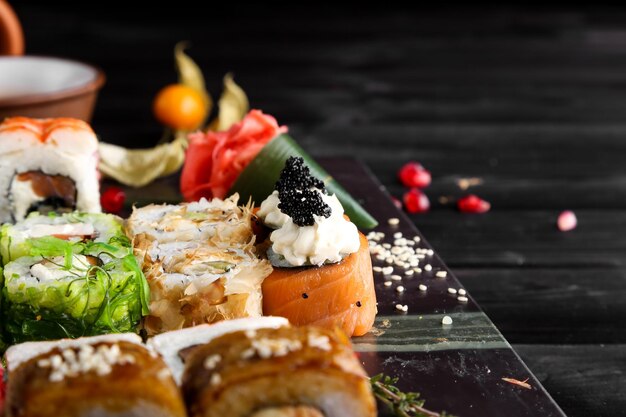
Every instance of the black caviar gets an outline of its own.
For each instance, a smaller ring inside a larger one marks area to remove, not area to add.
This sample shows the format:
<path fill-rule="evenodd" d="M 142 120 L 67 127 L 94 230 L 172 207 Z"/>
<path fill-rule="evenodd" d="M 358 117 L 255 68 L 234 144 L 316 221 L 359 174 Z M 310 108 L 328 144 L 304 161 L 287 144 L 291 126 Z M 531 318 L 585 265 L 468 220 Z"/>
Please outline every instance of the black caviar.
<path fill-rule="evenodd" d="M 326 193 L 323 181 L 311 175 L 309 167 L 305 166 L 303 157 L 291 157 L 288 158 L 277 182 L 274 189 L 278 191 L 280 203 L 277 205 L 281 212 L 291 217 L 294 223 L 299 226 L 312 226 L 315 222 L 314 215 L 322 216 L 326 218 L 330 217 L 332 210 L 323 200 L 319 192 Z"/>

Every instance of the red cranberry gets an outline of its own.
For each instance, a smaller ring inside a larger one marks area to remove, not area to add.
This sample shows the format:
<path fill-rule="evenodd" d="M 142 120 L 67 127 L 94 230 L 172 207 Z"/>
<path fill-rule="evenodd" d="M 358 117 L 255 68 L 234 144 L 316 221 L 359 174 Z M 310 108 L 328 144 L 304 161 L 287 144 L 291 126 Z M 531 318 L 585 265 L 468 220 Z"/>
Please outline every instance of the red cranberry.
<path fill-rule="evenodd" d="M 111 213 L 119 213 L 123 208 L 126 197 L 125 193 L 120 187 L 111 186 L 101 194 L 101 204 L 104 211 Z"/>
<path fill-rule="evenodd" d="M 430 185 L 431 181 L 431 173 L 427 170 L 420 164 L 416 162 L 408 162 L 401 168 L 398 174 L 399 178 L 403 185 L 407 187 L 411 187 L 424 188 Z"/>
<path fill-rule="evenodd" d="M 458 210 L 464 213 L 484 213 L 489 211 L 491 206 L 489 202 L 484 200 L 479 197 L 475 195 L 471 194 L 458 200 L 457 203 Z"/>
<path fill-rule="evenodd" d="M 559 230 L 563 232 L 573 230 L 577 225 L 577 218 L 574 212 L 569 210 L 561 212 L 558 217 L 557 222 L 557 226 Z"/>
<path fill-rule="evenodd" d="M 430 203 L 428 197 L 423 192 L 416 188 L 412 188 L 403 195 L 404 206 L 407 212 L 412 213 L 423 213 L 428 211 L 430 207 Z"/>

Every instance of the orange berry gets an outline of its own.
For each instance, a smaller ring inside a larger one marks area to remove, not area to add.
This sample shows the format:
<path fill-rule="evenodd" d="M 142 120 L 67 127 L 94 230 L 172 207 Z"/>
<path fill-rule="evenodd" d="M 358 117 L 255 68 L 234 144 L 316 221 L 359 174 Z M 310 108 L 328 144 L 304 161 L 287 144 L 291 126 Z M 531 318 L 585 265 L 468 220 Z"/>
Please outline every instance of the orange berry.
<path fill-rule="evenodd" d="M 153 105 L 153 112 L 158 121 L 164 125 L 174 129 L 187 130 L 192 130 L 198 128 L 203 121 L 206 115 L 206 104 L 201 94 L 192 88 L 181 84 L 174 84 L 165 87 L 159 91 L 154 100 Z"/>

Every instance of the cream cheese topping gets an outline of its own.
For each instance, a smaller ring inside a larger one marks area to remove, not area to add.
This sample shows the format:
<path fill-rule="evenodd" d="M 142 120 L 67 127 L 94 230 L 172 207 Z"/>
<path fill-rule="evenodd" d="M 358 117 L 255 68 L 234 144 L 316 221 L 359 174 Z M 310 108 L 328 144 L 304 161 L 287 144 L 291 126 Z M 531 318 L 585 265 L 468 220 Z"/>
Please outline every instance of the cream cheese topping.
<path fill-rule="evenodd" d="M 310 265 L 321 265 L 325 263 L 335 263 L 341 261 L 345 256 L 358 251 L 360 244 L 358 230 L 354 224 L 349 221 L 343 216 L 344 210 L 336 195 L 327 195 L 320 192 L 322 199 L 331 209 L 331 217 L 315 216 L 315 223 L 311 226 L 297 226 L 290 217 L 281 212 L 278 206 L 279 201 L 278 192 L 274 191 L 262 204 L 258 214 L 265 224 L 278 228 L 271 233 L 272 250 L 277 254 L 282 255 L 288 263 L 294 266 Z"/>
<path fill-rule="evenodd" d="M 282 227 L 290 218 L 289 216 L 281 212 L 277 205 L 280 203 L 278 191 L 275 191 L 263 201 L 257 214 L 267 226 L 276 229 Z"/>

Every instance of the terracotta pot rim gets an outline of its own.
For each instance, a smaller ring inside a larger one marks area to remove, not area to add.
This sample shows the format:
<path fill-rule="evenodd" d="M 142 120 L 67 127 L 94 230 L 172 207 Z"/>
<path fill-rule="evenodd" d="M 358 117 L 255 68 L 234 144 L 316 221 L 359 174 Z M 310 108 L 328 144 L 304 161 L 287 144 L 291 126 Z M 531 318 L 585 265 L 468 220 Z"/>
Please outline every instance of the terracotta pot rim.
<path fill-rule="evenodd" d="M 106 81 L 106 77 L 103 70 L 96 66 L 83 61 L 59 57 L 39 55 L 27 55 L 25 56 L 10 56 L 0 57 L 0 60 L 8 59 L 17 60 L 24 58 L 50 59 L 58 61 L 65 61 L 69 63 L 78 64 L 88 67 L 93 71 L 94 77 L 84 84 L 76 87 L 72 87 L 46 93 L 37 93 L 27 94 L 17 97 L 10 97 L 3 99 L 0 98 L 0 109 L 12 108 L 33 105 L 37 105 L 60 101 L 94 92 L 100 89 Z"/>

